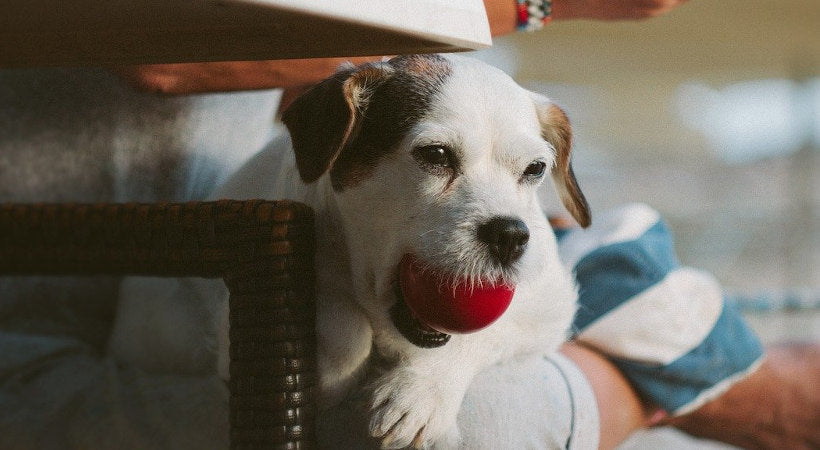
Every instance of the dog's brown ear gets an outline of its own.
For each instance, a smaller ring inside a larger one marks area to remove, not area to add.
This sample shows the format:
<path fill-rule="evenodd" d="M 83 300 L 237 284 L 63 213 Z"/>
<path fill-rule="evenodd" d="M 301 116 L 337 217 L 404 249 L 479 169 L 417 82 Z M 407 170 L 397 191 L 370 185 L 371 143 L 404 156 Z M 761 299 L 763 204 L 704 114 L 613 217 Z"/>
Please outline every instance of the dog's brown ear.
<path fill-rule="evenodd" d="M 297 168 L 302 180 L 307 183 L 314 182 L 329 170 L 346 144 L 356 137 L 360 120 L 366 109 L 371 95 L 377 86 L 390 77 L 393 68 L 384 63 L 371 63 L 358 68 L 345 68 L 312 88 L 294 101 L 282 114 L 282 120 L 290 132 L 294 149 Z"/>
<path fill-rule="evenodd" d="M 572 131 L 567 117 L 562 109 L 544 97 L 533 93 L 543 138 L 549 142 L 555 150 L 556 163 L 552 171 L 552 176 L 561 199 L 564 205 L 578 223 L 583 227 L 587 227 L 591 222 L 591 216 L 587 202 L 577 183 L 571 163 Z"/>

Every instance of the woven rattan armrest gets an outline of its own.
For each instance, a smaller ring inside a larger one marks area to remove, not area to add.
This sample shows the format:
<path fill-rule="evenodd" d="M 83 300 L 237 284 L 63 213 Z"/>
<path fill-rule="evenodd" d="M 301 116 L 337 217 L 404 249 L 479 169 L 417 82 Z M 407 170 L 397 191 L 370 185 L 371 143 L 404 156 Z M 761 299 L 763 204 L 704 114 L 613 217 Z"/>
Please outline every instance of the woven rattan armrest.
<path fill-rule="evenodd" d="M 235 449 L 258 448 L 292 449 L 313 448 L 315 404 L 312 394 L 316 380 L 313 289 L 313 234 L 312 213 L 306 205 L 284 201 L 223 201 L 213 202 L 138 204 L 0 204 L 0 274 L 31 275 L 130 275 L 223 278 L 230 292 L 231 380 L 230 385 L 231 447 Z"/>

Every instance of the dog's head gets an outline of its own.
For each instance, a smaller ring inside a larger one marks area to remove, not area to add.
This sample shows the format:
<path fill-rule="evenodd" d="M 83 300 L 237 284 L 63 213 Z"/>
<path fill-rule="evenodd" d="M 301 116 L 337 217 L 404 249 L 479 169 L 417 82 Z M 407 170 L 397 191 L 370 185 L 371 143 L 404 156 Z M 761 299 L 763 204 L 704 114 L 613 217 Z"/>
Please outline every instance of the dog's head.
<path fill-rule="evenodd" d="M 327 176 L 343 217 L 353 266 L 373 285 L 376 296 L 388 295 L 402 256 L 409 254 L 436 272 L 449 274 L 450 279 L 482 283 L 495 280 L 514 283 L 517 276 L 539 270 L 544 252 L 554 253 L 554 240 L 536 200 L 536 189 L 550 173 L 564 204 L 580 225 L 586 226 L 590 220 L 587 204 L 577 185 L 570 162 L 571 130 L 565 113 L 546 98 L 523 89 L 502 72 L 475 60 L 459 56 L 414 55 L 342 70 L 297 99 L 282 116 L 290 132 L 300 177 L 308 184 Z"/>

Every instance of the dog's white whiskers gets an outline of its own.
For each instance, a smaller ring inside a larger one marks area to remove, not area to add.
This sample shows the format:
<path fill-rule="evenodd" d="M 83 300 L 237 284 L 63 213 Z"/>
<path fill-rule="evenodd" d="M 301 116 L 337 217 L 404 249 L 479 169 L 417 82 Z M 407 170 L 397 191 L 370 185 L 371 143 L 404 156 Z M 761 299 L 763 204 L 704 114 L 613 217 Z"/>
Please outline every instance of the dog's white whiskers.
<path fill-rule="evenodd" d="M 419 237 L 424 237 L 432 233 L 444 234 L 442 232 L 442 231 L 435 228 L 432 228 L 422 232 L 419 235 Z"/>

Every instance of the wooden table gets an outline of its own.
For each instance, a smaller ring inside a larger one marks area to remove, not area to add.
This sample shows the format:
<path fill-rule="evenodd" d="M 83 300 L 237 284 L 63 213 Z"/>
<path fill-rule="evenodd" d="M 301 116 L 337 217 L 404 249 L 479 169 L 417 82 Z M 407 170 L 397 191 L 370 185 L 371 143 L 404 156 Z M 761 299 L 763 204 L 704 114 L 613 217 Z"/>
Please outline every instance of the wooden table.
<path fill-rule="evenodd" d="M 250 60 L 456 51 L 488 47 L 491 43 L 489 27 L 482 0 L 96 0 L 7 0 L 0 10 L 0 67 L 53 66 L 98 66 L 130 64 L 230 60 Z"/>

